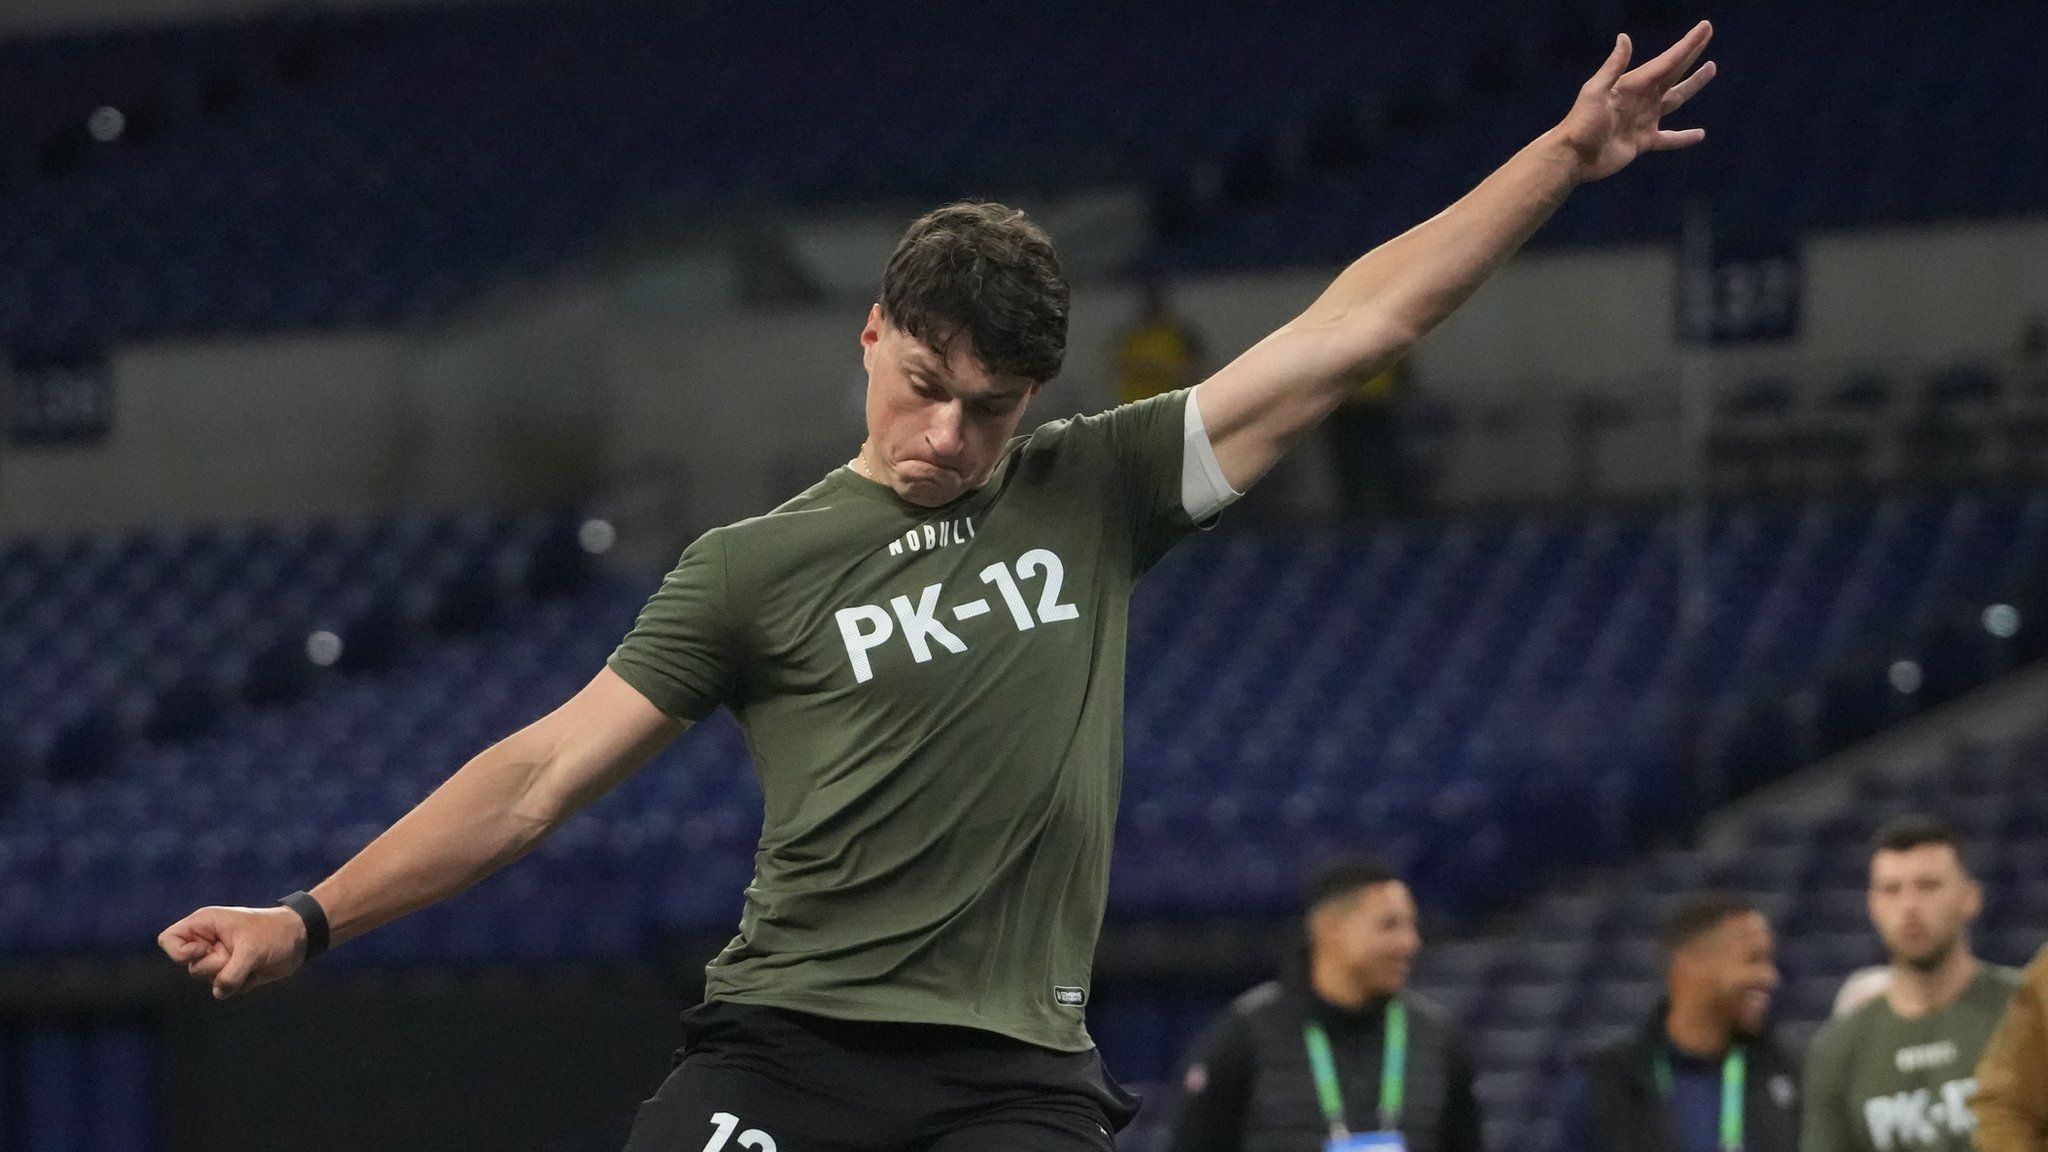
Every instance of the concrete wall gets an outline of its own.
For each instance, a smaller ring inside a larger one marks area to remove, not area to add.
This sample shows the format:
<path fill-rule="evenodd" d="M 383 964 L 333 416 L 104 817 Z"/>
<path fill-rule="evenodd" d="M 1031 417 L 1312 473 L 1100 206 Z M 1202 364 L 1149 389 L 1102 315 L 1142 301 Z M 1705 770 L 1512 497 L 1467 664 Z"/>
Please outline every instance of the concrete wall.
<path fill-rule="evenodd" d="M 643 274 L 495 305 L 486 315 L 441 330 L 128 349 L 117 358 L 117 429 L 108 444 L 83 450 L 13 448 L 0 454 L 0 530 L 372 511 L 403 501 L 445 505 L 525 503 L 601 492 L 641 504 L 676 533 L 765 510 L 850 456 L 860 439 L 858 332 L 866 310 L 861 300 L 784 310 L 709 309 L 698 292 L 667 300 Z M 1643 419 L 1601 445 L 1595 462 L 1609 485 L 1647 493 L 1673 482 L 1680 350 L 1670 340 L 1673 270 L 1667 252 L 1645 250 L 1532 256 L 1513 263 L 1424 345 L 1416 360 L 1424 391 L 1460 406 L 1472 430 L 1451 462 L 1450 492 L 1465 499 L 1564 494 L 1579 474 L 1564 415 L 1572 398 L 1592 389 L 1636 404 Z M 2025 316 L 2048 312 L 2048 220 L 1820 238 L 1809 245 L 1805 332 L 1797 342 L 1716 353 L 1705 371 L 1729 381 L 1756 372 L 1873 362 L 1900 371 L 1962 353 L 2003 357 Z M 1206 334 L 1218 362 L 1250 345 L 1315 297 L 1336 269 L 1209 279 L 1179 285 L 1177 304 Z M 1039 399 L 1034 418 L 1099 408 L 1110 401 L 1114 339 L 1134 308 L 1129 290 L 1104 285 L 1077 290 L 1067 372 Z M 1314 505 L 1321 466 L 1311 449 L 1272 485 Z"/>
<path fill-rule="evenodd" d="M 1674 485 L 1679 457 L 1680 376 L 1689 359 L 1695 378 L 1723 386 L 1764 371 L 1826 377 L 1859 363 L 1907 373 L 1962 354 L 2002 358 L 2025 317 L 2048 311 L 2048 220 L 1816 238 L 1808 247 L 1805 333 L 1796 341 L 1691 354 L 1672 341 L 1674 259 L 1662 249 L 1537 255 L 1512 263 L 1424 344 L 1415 361 L 1424 392 L 1457 406 L 1468 419 L 1442 482 L 1451 499 L 1559 497 L 1590 481 L 1612 492 L 1650 494 Z M 859 437 L 849 393 L 859 381 L 853 338 L 862 310 L 848 305 L 718 318 L 680 316 L 665 326 L 655 313 L 611 329 L 614 394 L 619 404 L 614 452 L 669 459 L 690 475 L 692 519 L 703 524 L 763 509 L 848 455 Z M 1176 306 L 1204 333 L 1219 364 L 1294 315 L 1325 287 L 1336 268 L 1262 275 L 1208 278 L 1176 286 Z M 1126 288 L 1102 286 L 1077 290 L 1067 370 L 1034 415 L 1049 416 L 1101 407 L 1112 397 L 1114 339 L 1136 304 Z M 1586 444 L 1572 440 L 1570 408 L 1591 392 L 1633 408 L 1635 422 Z M 1326 497 L 1320 448 L 1311 444 L 1272 481 L 1297 507 L 1318 507 Z M 676 429 L 695 429 L 697 446 L 677 455 Z M 721 389 L 743 389 L 744 403 L 734 408 Z"/>
<path fill-rule="evenodd" d="M 589 298 L 565 292 L 477 322 L 445 329 L 136 347 L 115 356 L 115 427 L 108 441 L 87 447 L 0 447 L 0 532 L 261 518 L 360 515 L 401 506 L 535 505 L 600 490 L 612 407 L 595 314 Z"/>
<path fill-rule="evenodd" d="M 115 358 L 115 427 L 108 442 L 89 448 L 14 449 L 0 455 L 0 523 L 12 528 L 116 525 L 223 518 L 337 514 L 395 503 L 403 494 L 406 418 L 402 387 L 403 345 L 389 335 L 316 337 L 132 350 Z"/>

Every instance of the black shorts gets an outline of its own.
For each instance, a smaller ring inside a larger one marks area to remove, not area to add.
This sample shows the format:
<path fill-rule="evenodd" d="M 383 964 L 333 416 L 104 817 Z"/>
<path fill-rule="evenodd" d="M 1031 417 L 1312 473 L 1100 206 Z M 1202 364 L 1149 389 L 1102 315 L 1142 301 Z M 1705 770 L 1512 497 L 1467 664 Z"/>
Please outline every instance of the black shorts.
<path fill-rule="evenodd" d="M 1138 1101 L 1110 1078 L 1096 1051 L 1063 1053 L 979 1029 L 933 1025 L 844 1021 L 766 1007 L 713 1002 L 684 1013 L 684 1041 L 668 1078 L 637 1113 L 625 1152 L 1106 1152 L 1136 1111 Z"/>

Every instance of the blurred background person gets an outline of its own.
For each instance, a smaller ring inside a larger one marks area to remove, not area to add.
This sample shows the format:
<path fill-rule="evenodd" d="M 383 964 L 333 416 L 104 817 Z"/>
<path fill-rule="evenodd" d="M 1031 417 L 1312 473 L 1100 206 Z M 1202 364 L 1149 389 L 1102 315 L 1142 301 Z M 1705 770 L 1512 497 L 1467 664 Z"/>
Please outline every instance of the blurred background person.
<path fill-rule="evenodd" d="M 1384 863 L 1368 856 L 1335 860 L 1320 868 L 1306 888 L 1305 947 L 1281 978 L 1241 995 L 1200 1040 L 1182 1075 L 1169 1148 L 1174 1152 L 1312 1152 L 1326 1147 L 1403 1148 L 1419 1152 L 1475 1152 L 1482 1148 L 1480 1115 L 1473 1088 L 1474 1073 L 1460 1029 L 1444 1009 L 1407 990 L 1408 981 L 1422 944 L 1410 888 Z"/>
<path fill-rule="evenodd" d="M 2048 1152 L 2048 947 L 2044 947 L 2034 958 L 1976 1069 L 1977 1092 L 1971 1104 L 1977 1123 L 1975 1146 L 1980 1152 Z"/>
<path fill-rule="evenodd" d="M 1919 815 L 1897 818 L 1878 832 L 1870 860 L 1869 913 L 1889 955 L 1892 976 L 1882 994 L 1823 1028 L 1814 1041 L 1807 1060 L 1803 1147 L 1806 1152 L 1964 1152 L 1971 1147 L 1974 1069 L 2018 982 L 2018 971 L 1981 962 L 1972 952 L 1968 929 L 1982 910 L 1982 892 L 1964 865 L 1952 829 L 1939 819 Z"/>
<path fill-rule="evenodd" d="M 1343 516 L 1357 520 L 1374 514 L 1399 515 L 1413 510 L 1409 463 L 1402 431 L 1404 410 L 1410 386 L 1411 361 L 1405 359 L 1376 373 L 1357 374 L 1356 385 L 1325 423 L 1325 438 L 1329 447 Z"/>
<path fill-rule="evenodd" d="M 1172 306 L 1164 283 L 1149 279 L 1139 286 L 1139 316 L 1120 338 L 1117 356 L 1118 402 L 1129 403 L 1197 384 L 1202 379 L 1204 359 L 1203 338 L 1193 324 L 1178 314 Z"/>
<path fill-rule="evenodd" d="M 1640 1029 L 1597 1047 L 1584 1058 L 1580 1075 L 1567 1085 L 1555 1150 L 1562 1152 L 1775 1152 L 1799 1148 L 1796 1058 L 1776 1041 L 1769 1026 L 1770 1006 L 1780 980 L 1772 931 L 1764 915 L 1749 901 L 1729 893 L 1706 893 L 1685 901 L 1669 916 L 1659 937 L 1665 960 L 1667 997 Z"/>
<path fill-rule="evenodd" d="M 2016 388 L 2022 398 L 2048 396 L 2048 314 L 2038 314 L 2028 318 L 2022 327 L 2014 348 L 2012 364 Z"/>

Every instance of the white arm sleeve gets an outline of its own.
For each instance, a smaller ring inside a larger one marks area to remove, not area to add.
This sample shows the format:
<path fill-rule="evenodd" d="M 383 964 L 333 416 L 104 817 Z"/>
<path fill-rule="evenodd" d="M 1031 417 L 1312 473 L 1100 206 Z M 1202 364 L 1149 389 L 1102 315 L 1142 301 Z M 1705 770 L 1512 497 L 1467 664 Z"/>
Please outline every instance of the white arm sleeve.
<path fill-rule="evenodd" d="M 1195 390 L 1191 389 L 1185 402 L 1182 498 L 1184 508 L 1192 520 L 1205 528 L 1213 526 L 1213 518 L 1242 494 L 1230 487 L 1224 476 L 1208 435 L 1197 403 Z"/>

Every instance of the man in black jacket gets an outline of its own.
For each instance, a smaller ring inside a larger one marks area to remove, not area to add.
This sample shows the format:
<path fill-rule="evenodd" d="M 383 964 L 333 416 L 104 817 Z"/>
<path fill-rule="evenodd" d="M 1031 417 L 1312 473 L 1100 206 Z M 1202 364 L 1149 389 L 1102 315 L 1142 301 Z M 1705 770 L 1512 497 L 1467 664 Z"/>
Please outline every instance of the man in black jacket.
<path fill-rule="evenodd" d="M 1674 912 L 1659 935 L 1666 960 L 1667 998 L 1644 1025 L 1588 1052 L 1564 1094 L 1556 1152 L 1797 1152 L 1799 1137 L 1798 1058 L 1778 1045 L 1768 1026 L 1768 1010 L 1779 980 L 1771 931 L 1763 915 L 1751 903 L 1732 895 L 1712 893 L 1691 898 Z"/>
<path fill-rule="evenodd" d="M 1410 1152 L 1481 1152 L 1481 1123 L 1473 1088 L 1473 1068 L 1456 1024 L 1444 1010 L 1404 989 L 1421 942 L 1412 895 L 1395 873 L 1375 859 L 1351 858 L 1324 866 L 1308 886 L 1307 951 L 1282 979 L 1259 986 L 1240 997 L 1204 1035 L 1184 1070 L 1174 1113 L 1171 1152 L 1320 1152 L 1325 1149 L 1406 1149 Z"/>

